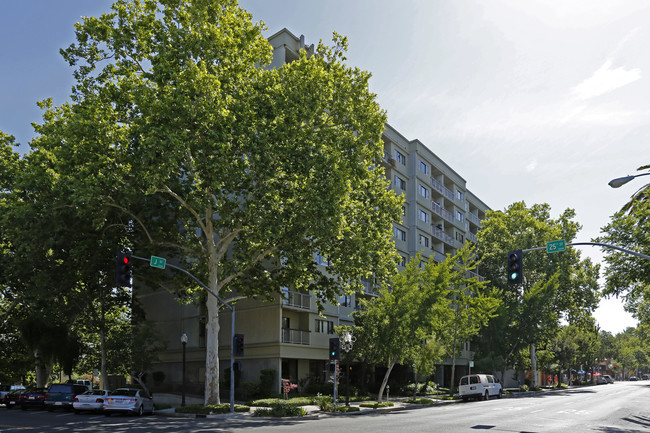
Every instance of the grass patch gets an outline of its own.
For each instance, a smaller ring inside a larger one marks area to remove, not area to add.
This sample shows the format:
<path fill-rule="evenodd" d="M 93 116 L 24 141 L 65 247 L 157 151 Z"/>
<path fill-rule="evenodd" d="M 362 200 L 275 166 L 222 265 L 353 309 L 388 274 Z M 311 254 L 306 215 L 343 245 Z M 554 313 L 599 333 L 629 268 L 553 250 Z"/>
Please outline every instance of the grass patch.
<path fill-rule="evenodd" d="M 438 396 L 434 396 L 430 397 L 433 399 L 442 400 L 456 400 L 460 398 L 460 397 L 456 395 L 452 396 L 446 395 L 436 395 Z"/>
<path fill-rule="evenodd" d="M 216 405 L 210 405 L 194 404 L 176 408 L 175 411 L 177 413 L 184 413 L 205 415 L 212 414 L 217 414 L 226 413 L 230 412 L 230 403 L 223 403 Z M 250 412 L 250 406 L 236 405 L 235 404 L 234 409 L 235 412 Z"/>
<path fill-rule="evenodd" d="M 391 402 L 384 402 L 380 403 L 377 402 L 373 403 L 360 403 L 359 407 L 372 408 L 374 409 L 388 407 L 393 407 L 395 403 Z"/>

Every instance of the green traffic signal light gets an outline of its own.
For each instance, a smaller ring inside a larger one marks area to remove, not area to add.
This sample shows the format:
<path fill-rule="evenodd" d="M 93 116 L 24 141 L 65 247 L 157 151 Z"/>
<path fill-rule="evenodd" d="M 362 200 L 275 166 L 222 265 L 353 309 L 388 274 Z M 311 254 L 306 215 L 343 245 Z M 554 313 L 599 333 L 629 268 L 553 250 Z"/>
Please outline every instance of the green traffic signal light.
<path fill-rule="evenodd" d="M 519 284 L 523 283 L 523 254 L 522 250 L 515 250 L 509 252 L 507 258 L 508 284 Z"/>

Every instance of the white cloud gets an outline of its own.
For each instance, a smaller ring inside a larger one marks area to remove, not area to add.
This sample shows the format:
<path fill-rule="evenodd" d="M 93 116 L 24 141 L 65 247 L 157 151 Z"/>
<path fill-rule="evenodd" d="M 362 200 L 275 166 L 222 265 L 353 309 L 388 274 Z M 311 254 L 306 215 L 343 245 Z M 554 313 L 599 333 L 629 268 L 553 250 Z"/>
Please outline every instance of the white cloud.
<path fill-rule="evenodd" d="M 572 94 L 579 99 L 587 99 L 607 93 L 638 80 L 641 78 L 641 70 L 637 68 L 627 70 L 623 67 L 612 69 L 612 60 L 608 59 L 594 74 L 572 89 Z"/>
<path fill-rule="evenodd" d="M 529 173 L 533 172 L 537 166 L 537 159 L 533 159 L 526 167 L 526 171 Z"/>

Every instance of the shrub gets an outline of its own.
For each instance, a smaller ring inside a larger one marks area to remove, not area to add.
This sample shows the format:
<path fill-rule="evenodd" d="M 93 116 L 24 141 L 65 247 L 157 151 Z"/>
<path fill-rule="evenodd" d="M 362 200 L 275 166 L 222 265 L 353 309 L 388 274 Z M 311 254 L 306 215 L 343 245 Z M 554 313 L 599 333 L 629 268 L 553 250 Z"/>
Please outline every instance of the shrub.
<path fill-rule="evenodd" d="M 335 411 L 338 412 L 343 412 L 343 413 L 360 411 L 360 408 L 356 406 L 336 406 Z"/>
<path fill-rule="evenodd" d="M 307 397 L 294 397 L 286 400 L 282 398 L 271 398 L 261 399 L 255 400 L 250 403 L 251 406 L 255 406 L 270 407 L 274 404 L 282 403 L 287 405 L 296 406 L 302 406 L 309 405 L 313 403 L 313 398 Z"/>
<path fill-rule="evenodd" d="M 223 403 L 216 405 L 209 405 L 205 406 L 201 404 L 197 404 L 189 405 L 183 407 L 179 407 L 175 409 L 175 413 L 183 413 L 200 414 L 204 415 L 211 414 L 228 413 L 230 410 L 230 403 Z M 250 412 L 250 406 L 236 405 L 234 407 L 235 412 Z"/>
<path fill-rule="evenodd" d="M 529 390 L 529 386 L 526 384 L 524 384 L 520 386 L 520 390 L 523 392 L 525 392 Z"/>
<path fill-rule="evenodd" d="M 303 416 L 307 414 L 306 410 L 300 407 L 295 406 L 284 402 L 279 402 L 277 403 L 273 403 L 270 408 L 261 408 L 254 411 L 253 416 L 268 416 L 275 417 L 298 416 Z"/>
<path fill-rule="evenodd" d="M 426 398 L 409 398 L 404 400 L 405 403 L 416 404 L 430 404 L 434 403 L 434 400 Z"/>
<path fill-rule="evenodd" d="M 280 391 L 275 389 L 275 383 L 276 369 L 265 369 L 260 371 L 260 379 L 259 390 L 261 395 L 266 396 L 277 395 Z"/>
<path fill-rule="evenodd" d="M 318 405 L 321 410 L 326 411 L 331 411 L 335 410 L 335 407 L 333 397 L 332 397 L 328 395 L 317 395 L 313 400 L 314 404 Z"/>

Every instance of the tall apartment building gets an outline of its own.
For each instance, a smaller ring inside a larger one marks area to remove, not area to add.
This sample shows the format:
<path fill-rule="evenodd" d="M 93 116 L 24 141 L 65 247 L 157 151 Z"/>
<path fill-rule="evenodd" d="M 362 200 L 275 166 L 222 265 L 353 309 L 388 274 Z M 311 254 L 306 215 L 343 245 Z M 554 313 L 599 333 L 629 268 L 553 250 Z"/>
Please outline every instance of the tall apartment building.
<path fill-rule="evenodd" d="M 467 241 L 473 242 L 488 207 L 467 189 L 465 180 L 419 140 L 409 140 L 388 124 L 383 135 L 385 153 L 383 164 L 394 191 L 405 196 L 404 213 L 401 221 L 394 223 L 395 245 L 403 259 L 402 265 L 421 251 L 424 260 L 440 261 L 453 254 Z M 353 324 L 352 316 L 360 296 L 377 296 L 372 285 L 367 283 L 363 294 L 340 297 L 338 305 L 327 305 L 319 316 L 314 296 L 286 290 L 272 302 L 246 300 L 236 304 L 235 332 L 245 336 L 245 356 L 236 360 L 243 382 L 257 382 L 263 369 L 276 370 L 276 389 L 280 390 L 280 378 L 290 379 L 295 383 L 303 383 L 307 380 L 324 381 L 328 370 L 328 339 L 335 336 L 334 326 Z M 202 395 L 205 369 L 205 327 L 201 320 L 200 310 L 191 306 L 182 306 L 166 291 L 156 290 L 141 295 L 148 319 L 155 322 L 162 335 L 168 336 L 167 350 L 160 355 L 160 362 L 153 368 L 159 383 L 153 383 L 155 389 L 179 392 L 181 382 L 181 334 L 187 334 L 187 391 Z M 298 38 L 284 29 L 269 38 L 274 48 L 274 68 L 298 58 L 299 49 L 304 49 L 313 52 L 313 46 L 305 46 L 304 37 Z M 231 324 L 229 310 L 222 310 L 219 331 L 221 370 L 229 369 Z M 457 373 L 462 374 L 467 366 L 471 354 L 466 346 L 457 361 Z M 444 385 L 449 373 L 442 368 L 436 380 Z M 323 264 L 323 258 L 315 255 L 314 260 Z"/>

